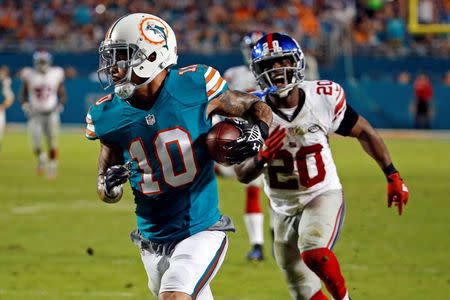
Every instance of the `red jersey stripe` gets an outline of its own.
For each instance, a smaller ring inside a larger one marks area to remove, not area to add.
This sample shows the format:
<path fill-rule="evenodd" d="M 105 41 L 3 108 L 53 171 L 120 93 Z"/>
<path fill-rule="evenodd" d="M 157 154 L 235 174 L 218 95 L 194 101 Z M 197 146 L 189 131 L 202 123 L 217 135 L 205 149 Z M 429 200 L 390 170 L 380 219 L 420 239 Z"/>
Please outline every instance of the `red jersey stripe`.
<path fill-rule="evenodd" d="M 340 100 L 336 106 L 334 112 L 335 114 L 342 108 L 345 103 L 346 99 L 345 94 L 344 92 Z"/>

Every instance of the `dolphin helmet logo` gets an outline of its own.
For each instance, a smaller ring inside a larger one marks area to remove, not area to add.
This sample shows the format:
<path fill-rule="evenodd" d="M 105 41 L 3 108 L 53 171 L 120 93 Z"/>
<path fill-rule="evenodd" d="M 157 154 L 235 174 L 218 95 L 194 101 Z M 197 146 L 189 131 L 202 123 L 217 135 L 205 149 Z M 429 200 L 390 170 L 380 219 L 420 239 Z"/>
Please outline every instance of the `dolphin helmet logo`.
<path fill-rule="evenodd" d="M 149 17 L 143 19 L 140 24 L 140 32 L 142 37 L 147 41 L 152 44 L 163 44 L 163 46 L 167 48 L 167 40 L 168 30 L 166 26 L 161 19 L 153 17 Z"/>

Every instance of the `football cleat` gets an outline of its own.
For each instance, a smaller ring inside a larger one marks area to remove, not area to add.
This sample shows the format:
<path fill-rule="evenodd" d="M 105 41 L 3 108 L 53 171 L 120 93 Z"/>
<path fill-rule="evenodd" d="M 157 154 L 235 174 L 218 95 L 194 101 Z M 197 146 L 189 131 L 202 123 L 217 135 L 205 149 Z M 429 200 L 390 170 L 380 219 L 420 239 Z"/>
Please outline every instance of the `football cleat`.
<path fill-rule="evenodd" d="M 252 249 L 248 252 L 247 256 L 247 260 L 254 262 L 256 262 L 263 261 L 264 259 L 263 250 L 261 245 L 254 245 Z"/>

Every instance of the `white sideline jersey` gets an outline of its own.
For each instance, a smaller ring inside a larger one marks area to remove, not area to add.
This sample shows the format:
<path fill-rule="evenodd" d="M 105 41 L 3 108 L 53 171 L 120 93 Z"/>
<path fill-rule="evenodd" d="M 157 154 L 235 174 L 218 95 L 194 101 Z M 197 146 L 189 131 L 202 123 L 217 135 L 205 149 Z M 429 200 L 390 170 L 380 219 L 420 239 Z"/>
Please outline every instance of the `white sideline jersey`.
<path fill-rule="evenodd" d="M 252 92 L 258 89 L 258 86 L 253 74 L 246 65 L 241 65 L 239 66 L 231 67 L 225 71 L 224 75 L 224 79 L 228 82 L 229 86 L 232 90 L 236 90 L 246 92 Z"/>
<path fill-rule="evenodd" d="M 46 73 L 40 72 L 33 68 L 25 68 L 21 74 L 22 78 L 26 83 L 28 87 L 29 103 L 31 110 L 38 113 L 45 113 L 53 111 L 56 109 L 58 102 L 58 98 L 57 93 L 59 85 L 64 81 L 64 70 L 60 67 L 49 67 Z"/>
<path fill-rule="evenodd" d="M 298 85 L 305 93 L 305 101 L 300 110 L 296 109 L 290 121 L 275 110 L 273 114 L 273 122 L 270 128 L 270 133 L 278 125 L 287 129 L 287 134 L 285 144 L 281 150 L 277 153 L 275 158 L 264 171 L 264 190 L 270 200 L 271 206 L 276 212 L 285 215 L 293 215 L 298 213 L 314 198 L 323 192 L 342 188 L 333 158 L 328 140 L 328 134 L 337 130 L 343 118 L 347 107 L 345 93 L 339 84 L 326 80 L 318 81 L 304 81 Z"/>

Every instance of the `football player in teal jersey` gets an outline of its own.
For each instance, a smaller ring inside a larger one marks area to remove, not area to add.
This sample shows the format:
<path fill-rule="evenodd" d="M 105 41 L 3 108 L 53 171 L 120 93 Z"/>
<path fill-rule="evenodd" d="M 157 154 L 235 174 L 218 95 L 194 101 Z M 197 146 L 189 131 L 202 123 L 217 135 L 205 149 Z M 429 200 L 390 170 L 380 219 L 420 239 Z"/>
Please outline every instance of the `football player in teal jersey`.
<path fill-rule="evenodd" d="M 137 230 L 131 233 L 132 240 L 140 247 L 141 257 L 149 279 L 149 288 L 158 299 L 214 299 L 209 285 L 223 261 L 228 245 L 226 232 L 234 230 L 231 219 L 221 214 L 218 208 L 217 185 L 213 169 L 214 163 L 206 151 L 204 137 L 211 127 L 211 115 L 216 114 L 247 119 L 251 124 L 241 129 L 242 133 L 238 140 L 225 145 L 233 155 L 229 157 L 229 163 L 238 163 L 258 152 L 268 134 L 268 129 L 272 121 L 271 109 L 256 97 L 249 94 L 230 90 L 218 71 L 206 65 L 194 65 L 179 69 L 171 69 L 177 62 L 175 33 L 165 21 L 153 15 L 142 13 L 135 13 L 120 18 L 109 28 L 99 50 L 100 57 L 99 80 L 105 88 L 114 87 L 115 93 L 101 98 L 91 106 L 86 118 L 86 136 L 90 139 L 99 139 L 101 144 L 98 166 L 98 180 L 97 189 L 100 200 L 110 203 L 117 202 L 122 197 L 124 183 L 129 180 L 134 194 L 136 206 Z"/>

